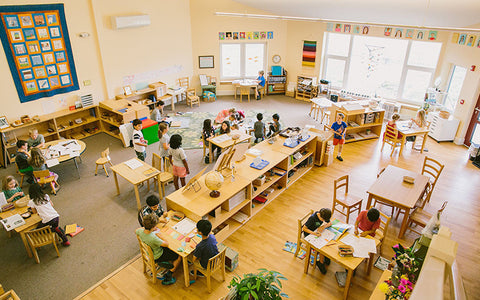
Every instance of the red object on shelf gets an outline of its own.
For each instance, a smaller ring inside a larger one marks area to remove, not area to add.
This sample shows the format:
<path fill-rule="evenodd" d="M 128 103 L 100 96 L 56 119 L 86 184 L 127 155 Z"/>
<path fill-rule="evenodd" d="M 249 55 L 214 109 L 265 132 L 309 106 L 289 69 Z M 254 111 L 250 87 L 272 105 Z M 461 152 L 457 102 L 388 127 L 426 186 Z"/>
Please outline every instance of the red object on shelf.
<path fill-rule="evenodd" d="M 76 109 L 75 105 L 71 106 L 69 106 L 69 110 L 72 111 Z"/>
<path fill-rule="evenodd" d="M 265 203 L 267 200 L 267 198 L 261 196 L 257 196 L 252 200 L 254 200 L 260 203 Z"/>

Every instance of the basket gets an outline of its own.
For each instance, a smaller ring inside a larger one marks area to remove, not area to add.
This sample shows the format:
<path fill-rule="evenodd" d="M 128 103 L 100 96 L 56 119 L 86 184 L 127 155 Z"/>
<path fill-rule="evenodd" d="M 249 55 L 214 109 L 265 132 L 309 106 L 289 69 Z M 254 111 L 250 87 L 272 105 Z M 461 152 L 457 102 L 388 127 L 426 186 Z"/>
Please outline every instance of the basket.
<path fill-rule="evenodd" d="M 27 206 L 27 205 L 29 201 L 30 200 L 28 196 L 25 196 L 23 197 L 18 200 L 14 202 L 15 206 L 15 207 L 19 208 Z"/>
<path fill-rule="evenodd" d="M 448 111 L 440 111 L 439 113 L 439 117 L 444 119 L 448 119 L 450 115 L 450 112 Z"/>

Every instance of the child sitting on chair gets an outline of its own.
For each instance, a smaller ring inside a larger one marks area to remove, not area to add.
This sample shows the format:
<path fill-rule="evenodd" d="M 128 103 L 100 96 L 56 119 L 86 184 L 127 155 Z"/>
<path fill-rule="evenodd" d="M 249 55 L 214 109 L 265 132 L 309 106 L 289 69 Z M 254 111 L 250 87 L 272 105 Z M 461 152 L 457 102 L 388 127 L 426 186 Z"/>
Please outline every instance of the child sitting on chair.
<path fill-rule="evenodd" d="M 198 244 L 193 252 L 193 262 L 198 264 L 197 260 L 199 260 L 199 263 L 203 269 L 207 269 L 209 259 L 213 257 L 219 253 L 217 246 L 217 242 L 215 236 L 211 234 L 212 225 L 210 221 L 206 220 L 201 220 L 197 222 L 197 232 L 201 234 L 203 240 Z M 197 271 L 197 276 L 202 277 L 204 275 Z M 193 270 L 190 271 L 190 275 L 194 276 Z"/>
<path fill-rule="evenodd" d="M 47 170 L 46 161 L 45 157 L 40 149 L 35 147 L 31 149 L 31 156 L 29 160 L 29 164 L 33 167 L 33 171 L 38 171 Z M 59 177 L 56 173 L 49 171 L 50 174 L 49 177 L 53 176 L 56 183 L 57 182 L 58 182 L 58 177 Z M 59 188 L 58 183 L 55 187 L 56 192 Z M 37 178 L 38 182 L 39 178 Z"/>
<path fill-rule="evenodd" d="M 302 228 L 305 237 L 309 235 L 309 234 L 313 234 L 319 237 L 325 229 L 331 225 L 330 219 L 332 214 L 331 210 L 328 208 L 323 208 L 318 211 L 313 213 L 308 219 Z M 330 259 L 321 255 L 320 259 L 317 263 L 317 267 L 319 268 L 322 274 L 326 274 L 327 270 L 326 271 L 326 266 L 330 264 Z"/>
<path fill-rule="evenodd" d="M 18 200 L 24 196 L 24 192 L 23 192 L 14 176 L 8 175 L 3 181 L 2 190 L 4 194 L 7 201 L 8 202 L 13 202 L 17 200 Z"/>
<path fill-rule="evenodd" d="M 355 232 L 354 230 L 355 236 L 359 234 L 358 228 L 362 231 L 359 236 L 363 237 L 369 235 L 373 237 L 375 236 L 375 232 L 380 226 L 381 221 L 379 217 L 380 217 L 379 211 L 375 208 L 371 207 L 367 212 L 366 210 L 359 213 L 355 223 Z"/>
<path fill-rule="evenodd" d="M 151 195 L 147 197 L 146 201 L 147 205 L 140 209 L 138 216 L 138 220 L 141 226 L 143 226 L 143 220 L 147 215 L 151 214 L 155 214 L 159 217 L 159 222 L 163 223 L 167 223 L 167 212 L 164 212 L 163 209 L 159 203 L 159 199 L 156 195 Z"/>
<path fill-rule="evenodd" d="M 400 115 L 396 113 L 392 115 L 392 120 L 388 121 L 387 124 L 392 127 L 395 128 L 396 128 L 396 120 L 397 122 L 400 118 Z M 398 139 L 402 139 L 403 135 L 400 133 L 398 133 Z"/>

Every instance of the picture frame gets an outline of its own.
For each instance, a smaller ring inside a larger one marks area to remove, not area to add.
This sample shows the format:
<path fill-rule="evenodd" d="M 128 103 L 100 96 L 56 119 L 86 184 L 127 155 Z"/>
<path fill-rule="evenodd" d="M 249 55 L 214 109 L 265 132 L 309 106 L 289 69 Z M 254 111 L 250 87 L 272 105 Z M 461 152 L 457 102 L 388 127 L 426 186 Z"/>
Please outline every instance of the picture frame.
<path fill-rule="evenodd" d="M 10 126 L 6 118 L 6 116 L 0 116 L 0 129 L 8 128 Z"/>
<path fill-rule="evenodd" d="M 130 86 L 124 86 L 123 88 L 125 96 L 127 96 L 132 95 L 132 91 Z"/>
<path fill-rule="evenodd" d="M 214 68 L 214 56 L 212 55 L 208 56 L 199 56 L 199 68 L 201 69 L 210 68 Z"/>

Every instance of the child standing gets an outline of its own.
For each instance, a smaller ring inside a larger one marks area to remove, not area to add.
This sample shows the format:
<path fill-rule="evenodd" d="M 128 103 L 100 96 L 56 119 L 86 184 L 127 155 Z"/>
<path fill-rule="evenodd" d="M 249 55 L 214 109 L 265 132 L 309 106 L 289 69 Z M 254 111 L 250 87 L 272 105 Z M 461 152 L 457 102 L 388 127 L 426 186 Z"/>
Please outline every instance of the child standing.
<path fill-rule="evenodd" d="M 360 212 L 356 220 L 355 225 L 355 232 L 354 230 L 355 236 L 359 234 L 358 228 L 362 231 L 359 236 L 364 237 L 368 235 L 375 237 L 375 232 L 380 226 L 381 221 L 380 218 L 380 214 L 377 209 L 372 207 L 368 211 L 364 211 Z"/>
<path fill-rule="evenodd" d="M 197 222 L 197 232 L 201 234 L 203 240 L 198 244 L 193 252 L 193 260 L 194 264 L 199 264 L 203 269 L 207 269 L 209 259 L 213 257 L 219 253 L 217 246 L 217 242 L 215 236 L 211 234 L 212 225 L 210 221 L 206 220 L 201 220 Z M 197 276 L 203 277 L 203 274 L 200 274 L 197 270 Z M 193 270 L 190 271 L 190 275 L 194 276 Z"/>
<path fill-rule="evenodd" d="M 205 145 L 205 147 L 209 147 L 210 145 L 209 139 L 215 136 L 215 130 L 210 119 L 205 119 L 203 123 L 202 138 L 203 142 Z M 208 153 L 205 158 L 205 163 L 209 163 L 210 161 L 210 153 Z M 217 146 L 212 144 L 212 153 L 217 149 Z M 214 154 L 212 154 L 212 160 L 214 159 Z M 219 153 L 217 153 L 218 157 Z"/>
<path fill-rule="evenodd" d="M 175 134 L 171 136 L 170 140 L 169 159 L 172 164 L 173 168 L 173 172 L 175 189 L 178 190 L 179 188 L 178 180 L 180 177 L 180 180 L 183 187 L 186 183 L 185 178 L 189 173 L 189 169 L 186 157 L 185 151 L 181 148 L 182 142 L 182 138 L 179 134 Z"/>
<path fill-rule="evenodd" d="M 273 121 L 269 126 L 269 132 L 267 136 L 269 137 L 277 133 L 281 130 L 281 126 L 279 122 L 279 116 L 276 112 L 272 117 Z"/>
<path fill-rule="evenodd" d="M 258 113 L 257 116 L 257 122 L 254 123 L 254 133 L 256 140 L 255 138 L 255 143 L 258 143 L 264 140 L 265 134 L 265 125 L 262 121 L 263 119 L 263 115 L 262 113 Z"/>
<path fill-rule="evenodd" d="M 336 157 L 339 161 L 343 161 L 341 154 L 345 140 L 345 133 L 347 126 L 347 124 L 343 121 L 344 119 L 344 114 L 340 113 L 338 113 L 336 122 L 332 124 L 331 128 L 334 132 L 334 136 L 333 143 L 334 146 L 338 145 L 338 150 L 337 157 Z"/>
<path fill-rule="evenodd" d="M 266 81 L 264 77 L 264 71 L 262 70 L 258 72 L 259 76 L 257 78 L 258 86 L 257 84 L 256 95 L 256 99 L 259 100 L 260 100 L 260 96 L 259 91 L 260 89 L 264 89 Z"/>
<path fill-rule="evenodd" d="M 325 229 L 331 225 L 330 219 L 332 214 L 331 210 L 328 208 L 323 208 L 318 211 L 313 213 L 308 219 L 302 228 L 305 237 L 309 235 L 309 234 L 313 234 L 319 237 Z M 317 261 L 317 266 L 320 270 L 322 274 L 326 274 L 327 271 L 325 266 L 330 264 L 330 259 L 326 257 L 321 256 L 319 261 Z"/>
<path fill-rule="evenodd" d="M 53 208 L 53 204 L 50 200 L 49 196 L 43 193 L 39 184 L 34 182 L 29 188 L 29 195 L 31 199 L 27 205 L 32 209 L 33 213 L 37 213 L 43 221 L 36 227 L 39 228 L 49 226 L 59 235 L 63 242 L 62 245 L 65 246 L 69 246 L 70 244 L 67 237 L 64 232 L 59 226 L 59 215 L 57 211 Z"/>
<path fill-rule="evenodd" d="M 135 151 L 138 159 L 145 161 L 146 155 L 146 148 L 148 145 L 147 141 L 144 139 L 142 131 L 142 121 L 138 119 L 134 119 L 132 123 L 133 123 L 133 142 Z"/>
<path fill-rule="evenodd" d="M 47 170 L 46 165 L 46 160 L 42 152 L 39 148 L 32 148 L 31 151 L 31 157 L 29 161 L 29 162 L 33 169 L 33 171 L 36 171 Z M 50 175 L 49 177 L 53 176 L 55 181 L 57 183 L 58 177 L 59 176 L 55 173 L 50 171 Z M 57 184 L 56 190 L 58 189 L 58 185 Z"/>
<path fill-rule="evenodd" d="M 4 194 L 7 201 L 8 202 L 13 202 L 19 199 L 24 196 L 24 192 L 22 190 L 19 186 L 17 181 L 14 176 L 9 176 L 5 177 L 5 178 L 2 185 L 2 190 Z"/>
<path fill-rule="evenodd" d="M 163 163 L 165 167 L 165 161 L 169 155 L 168 151 L 169 149 L 170 136 L 168 134 L 169 127 L 167 123 L 160 123 L 159 126 L 158 134 L 159 140 L 159 153 L 162 159 L 162 163 Z"/>

